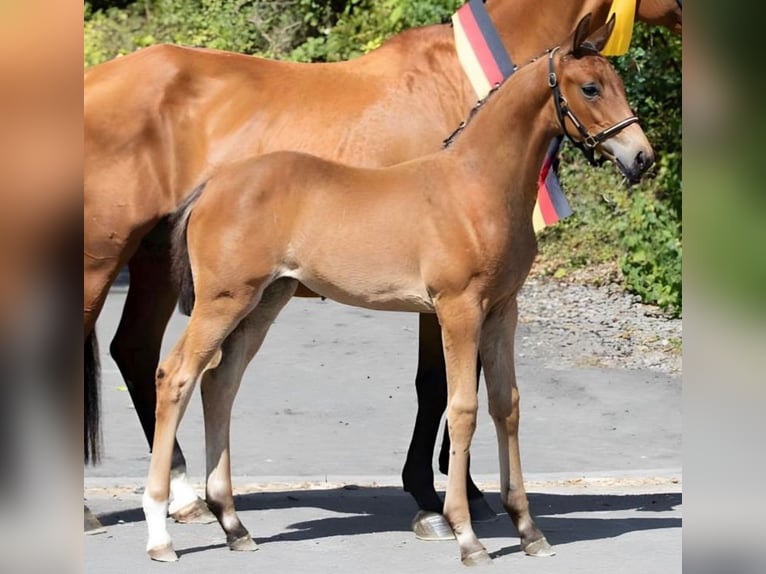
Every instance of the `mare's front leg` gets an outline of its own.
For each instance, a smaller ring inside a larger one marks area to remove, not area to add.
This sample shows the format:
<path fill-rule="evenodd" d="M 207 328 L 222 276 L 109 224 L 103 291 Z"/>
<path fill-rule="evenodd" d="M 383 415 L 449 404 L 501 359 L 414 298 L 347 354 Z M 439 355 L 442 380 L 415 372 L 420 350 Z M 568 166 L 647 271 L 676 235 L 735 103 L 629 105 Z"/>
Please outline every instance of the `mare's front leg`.
<path fill-rule="evenodd" d="M 535 523 L 530 513 L 528 500 L 523 482 L 518 436 L 520 411 L 519 406 L 519 391 L 516 383 L 514 363 L 514 339 L 517 321 L 517 303 L 514 298 L 504 308 L 494 311 L 485 321 L 481 336 L 480 352 L 487 385 L 489 412 L 495 425 L 498 443 L 501 493 L 502 502 L 518 531 L 522 550 L 531 556 L 553 556 L 554 551 Z"/>
<path fill-rule="evenodd" d="M 221 362 L 216 368 L 205 372 L 201 384 L 205 428 L 207 473 L 206 496 L 208 504 L 226 533 L 227 541 L 231 550 L 256 550 L 257 546 L 237 515 L 233 499 L 231 475 L 230 433 L 231 409 L 245 369 L 260 347 L 270 326 L 280 311 L 293 295 L 297 285 L 295 280 L 284 279 L 274 283 L 266 289 L 259 304 L 238 326 L 227 338 L 223 345 Z"/>
<path fill-rule="evenodd" d="M 444 540 L 454 538 L 452 531 L 442 514 L 443 504 L 435 489 L 432 459 L 441 420 L 447 405 L 447 385 L 445 361 L 440 327 L 436 314 L 420 314 L 419 323 L 418 369 L 416 376 L 417 410 L 415 424 L 402 476 L 404 490 L 412 495 L 420 509 L 413 520 L 412 528 L 418 538 L 424 540 Z M 466 480 L 469 503 L 472 520 L 485 520 L 497 517 L 470 476 L 470 461 Z M 447 475 L 449 462 L 449 445 L 448 426 L 445 420 L 444 433 L 439 460 L 440 471 Z"/>
<path fill-rule="evenodd" d="M 130 283 L 121 319 L 110 348 L 111 354 L 125 381 L 148 443 L 152 444 L 154 438 L 156 397 L 155 378 L 163 336 L 177 300 L 177 292 L 171 277 L 170 247 L 167 226 L 161 225 L 146 237 L 129 263 Z M 171 471 L 171 499 L 168 512 L 179 523 L 207 523 L 215 521 L 215 517 L 195 492 L 187 478 L 186 461 L 177 440 L 174 444 Z"/>
<path fill-rule="evenodd" d="M 442 337 L 445 356 L 448 392 L 447 405 L 447 419 L 451 444 L 447 488 L 444 506 L 444 514 L 454 532 L 460 548 L 461 560 L 466 566 L 491 561 L 488 553 L 473 531 L 466 490 L 466 482 L 470 445 L 476 426 L 478 403 L 475 378 L 477 366 L 478 342 L 483 316 L 478 304 L 468 297 L 446 299 L 442 297 L 435 303 L 442 329 Z"/>

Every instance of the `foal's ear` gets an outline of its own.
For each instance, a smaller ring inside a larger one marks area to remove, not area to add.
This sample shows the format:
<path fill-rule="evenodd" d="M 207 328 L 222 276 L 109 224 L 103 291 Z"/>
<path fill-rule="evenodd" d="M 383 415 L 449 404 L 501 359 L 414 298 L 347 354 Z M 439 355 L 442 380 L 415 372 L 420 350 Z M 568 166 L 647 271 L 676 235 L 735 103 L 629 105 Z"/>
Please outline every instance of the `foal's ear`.
<path fill-rule="evenodd" d="M 608 41 L 614 29 L 616 20 L 616 13 L 613 13 L 608 22 L 595 31 L 585 39 L 582 45 L 597 52 L 601 52 Z"/>
<path fill-rule="evenodd" d="M 576 28 L 573 39 L 572 52 L 577 53 L 579 48 L 587 39 L 590 29 L 590 25 L 592 14 L 588 12 L 579 22 Z"/>

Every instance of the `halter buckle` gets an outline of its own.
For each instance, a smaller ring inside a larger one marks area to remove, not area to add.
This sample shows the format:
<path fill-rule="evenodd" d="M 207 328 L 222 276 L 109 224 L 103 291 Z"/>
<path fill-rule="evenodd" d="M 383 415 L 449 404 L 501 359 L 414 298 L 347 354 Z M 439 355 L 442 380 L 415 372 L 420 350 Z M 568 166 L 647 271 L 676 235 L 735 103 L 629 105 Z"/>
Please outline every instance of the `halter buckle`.
<path fill-rule="evenodd" d="M 557 76 L 555 72 L 549 72 L 548 77 L 548 86 L 551 88 L 555 88 L 557 84 Z"/>
<path fill-rule="evenodd" d="M 586 147 L 593 149 L 597 146 L 599 142 L 595 136 L 589 134 L 584 138 L 583 142 Z"/>

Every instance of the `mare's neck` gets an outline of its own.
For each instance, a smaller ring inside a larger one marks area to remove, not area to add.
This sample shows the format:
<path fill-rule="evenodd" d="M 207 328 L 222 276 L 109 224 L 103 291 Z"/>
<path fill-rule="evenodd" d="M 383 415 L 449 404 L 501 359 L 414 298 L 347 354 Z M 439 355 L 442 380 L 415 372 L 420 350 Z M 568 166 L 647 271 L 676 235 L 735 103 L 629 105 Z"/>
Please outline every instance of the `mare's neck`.
<path fill-rule="evenodd" d="M 360 66 L 392 78 L 398 78 L 411 91 L 411 84 L 421 88 L 411 97 L 418 102 L 408 104 L 412 109 L 423 105 L 439 112 L 444 138 L 465 118 L 476 101 L 476 95 L 456 55 L 453 27 L 446 25 L 434 25 L 407 30 L 393 37 L 381 47 L 356 60 L 351 60 L 347 65 Z M 487 10 L 506 48 L 515 64 L 521 66 L 547 49 L 556 45 L 571 34 L 582 15 L 592 11 L 594 23 L 605 20 L 612 0 L 545 0 L 487 0 Z"/>
<path fill-rule="evenodd" d="M 530 220 L 537 194 L 537 179 L 548 147 L 553 137 L 561 132 L 555 113 L 551 90 L 547 85 L 548 69 L 548 57 L 544 56 L 520 69 L 488 99 L 454 141 L 444 156 L 450 161 L 459 162 L 469 179 L 480 182 L 481 193 L 494 195 L 502 204 L 525 213 L 529 212 Z"/>
<path fill-rule="evenodd" d="M 592 13 L 592 26 L 598 27 L 605 22 L 612 0 L 585 0 L 580 2 L 571 0 L 487 0 L 487 10 L 509 54 L 516 65 L 522 65 L 545 50 L 556 45 L 573 32 L 581 18 L 588 13 Z"/>

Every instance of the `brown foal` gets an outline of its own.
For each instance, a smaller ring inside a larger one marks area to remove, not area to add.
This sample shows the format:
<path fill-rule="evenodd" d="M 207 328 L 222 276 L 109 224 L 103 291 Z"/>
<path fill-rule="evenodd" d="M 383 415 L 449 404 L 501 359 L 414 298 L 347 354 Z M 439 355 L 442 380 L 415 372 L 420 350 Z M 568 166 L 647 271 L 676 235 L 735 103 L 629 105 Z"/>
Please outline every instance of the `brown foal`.
<path fill-rule="evenodd" d="M 477 414 L 476 367 L 479 354 L 485 370 L 489 409 L 497 430 L 502 500 L 520 535 L 522 550 L 535 555 L 552 554 L 552 549 L 530 515 L 522 475 L 518 444 L 519 396 L 514 373 L 513 343 L 517 316 L 516 298 L 537 253 L 532 221 L 538 171 L 551 138 L 565 132 L 613 160 L 631 182 L 637 180 L 653 161 L 653 152 L 626 100 L 622 81 L 606 59 L 598 54 L 611 33 L 613 20 L 590 35 L 589 14 L 564 44 L 522 68 L 495 92 L 449 148 L 418 159 L 379 169 L 353 167 L 297 152 L 275 152 L 222 168 L 188 198 L 176 221 L 177 258 L 186 270 L 185 291 L 193 285 L 194 306 L 185 332 L 157 370 L 157 423 L 147 485 L 143 501 L 149 532 L 147 551 L 156 560 L 177 559 L 165 525 L 174 437 L 194 386 L 200 375 L 205 421 L 207 468 L 207 501 L 225 531 L 231 549 L 248 550 L 257 548 L 235 512 L 232 493 L 229 442 L 230 410 L 245 367 L 258 350 L 272 322 L 301 282 L 314 292 L 343 303 L 374 309 L 435 314 L 441 326 L 448 381 L 447 416 L 451 446 L 444 514 L 455 533 L 465 565 L 491 559 L 472 529 L 466 493 L 468 456 Z"/>
<path fill-rule="evenodd" d="M 433 153 L 474 104 L 476 97 L 458 61 L 450 25 L 436 25 L 405 31 L 369 54 L 351 61 L 333 64 L 301 64 L 271 61 L 237 54 L 164 45 L 151 47 L 85 71 L 84 280 L 84 321 L 87 357 L 97 360 L 94 326 L 110 287 L 122 266 L 130 264 L 130 287 L 120 323 L 111 345 L 111 353 L 127 384 L 149 443 L 154 433 L 155 390 L 154 379 L 164 330 L 178 296 L 171 281 L 168 228 L 163 224 L 193 188 L 206 180 L 217 166 L 275 150 L 299 150 L 358 166 L 381 167 Z M 441 503 L 433 487 L 432 450 L 444 407 L 444 367 L 439 326 L 434 315 L 422 314 L 417 382 L 419 411 L 403 479 L 422 509 L 441 511 Z M 520 65 L 569 34 L 585 13 L 593 13 L 593 23 L 604 23 L 612 0 L 487 0 L 487 9 L 513 61 Z M 176 443 L 174 451 L 171 511 L 178 520 L 187 520 L 203 508 L 186 480 L 184 456 Z M 675 0 L 636 0 L 636 19 L 681 32 L 681 11 Z M 99 401 L 89 403 L 89 437 L 95 440 Z M 91 392 L 97 389 L 96 368 L 85 383 Z M 94 443 L 85 446 L 87 454 L 97 455 Z"/>

